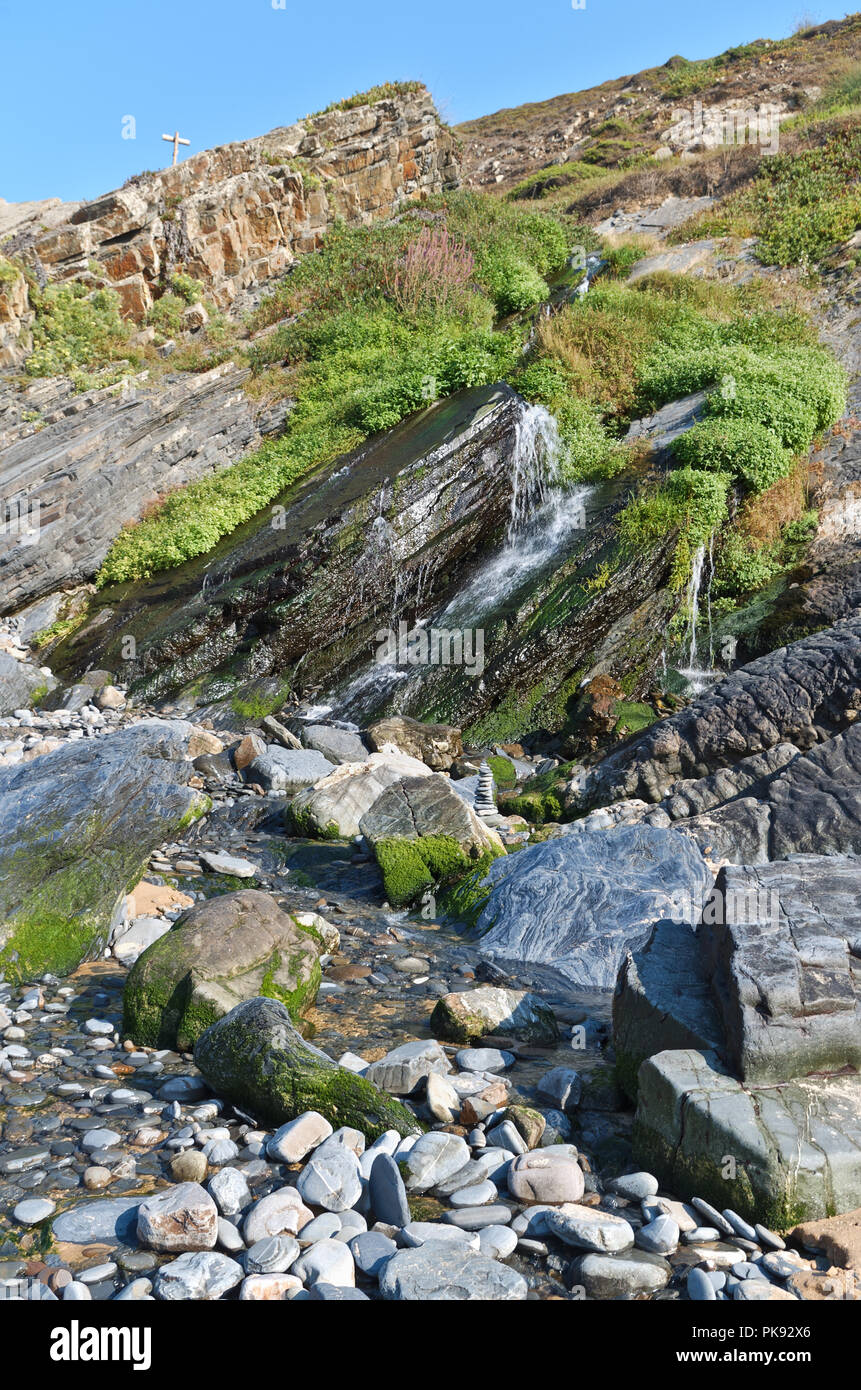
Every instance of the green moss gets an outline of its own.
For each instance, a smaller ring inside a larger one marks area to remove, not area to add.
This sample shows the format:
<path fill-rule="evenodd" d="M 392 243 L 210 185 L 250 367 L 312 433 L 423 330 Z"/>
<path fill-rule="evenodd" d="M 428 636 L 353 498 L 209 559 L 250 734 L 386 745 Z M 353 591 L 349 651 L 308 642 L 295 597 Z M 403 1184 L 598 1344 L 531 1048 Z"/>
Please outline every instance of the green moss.
<path fill-rule="evenodd" d="M 501 790 L 509 790 L 516 785 L 517 777 L 513 762 L 504 756 L 496 755 L 487 759 L 497 786 Z"/>
<path fill-rule="evenodd" d="M 395 908 L 415 903 L 434 883 L 434 878 L 417 847 L 417 842 L 404 839 L 379 840 L 374 846 L 376 858 L 382 872 L 386 898 Z"/>
<path fill-rule="evenodd" d="M 619 702 L 616 708 L 618 717 L 613 731 L 622 736 L 627 736 L 639 732 L 654 723 L 657 717 L 651 706 L 644 703 Z"/>
<path fill-rule="evenodd" d="M 794 1184 L 788 1171 L 782 1174 L 775 1185 L 766 1193 L 754 1189 L 745 1167 L 739 1163 L 735 1179 L 724 1179 L 716 1162 L 702 1158 L 696 1158 L 672 1149 L 663 1138 L 638 1117 L 635 1121 L 632 1138 L 635 1159 L 645 1170 L 653 1173 L 664 1187 L 686 1200 L 697 1195 L 721 1210 L 728 1207 L 750 1222 L 758 1222 L 778 1232 L 786 1231 L 811 1216 L 822 1214 L 807 1210 L 796 1194 Z"/>

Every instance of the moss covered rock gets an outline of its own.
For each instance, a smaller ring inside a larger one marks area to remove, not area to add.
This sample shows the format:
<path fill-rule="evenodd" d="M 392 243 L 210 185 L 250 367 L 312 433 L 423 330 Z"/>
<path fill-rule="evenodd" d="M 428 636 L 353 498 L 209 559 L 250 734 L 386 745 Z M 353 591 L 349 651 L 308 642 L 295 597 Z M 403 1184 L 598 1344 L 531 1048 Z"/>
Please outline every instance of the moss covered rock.
<path fill-rule="evenodd" d="M 558 1040 L 558 1026 L 552 1010 L 535 996 L 527 992 L 490 986 L 482 986 L 472 990 L 444 995 L 438 1001 L 430 1018 L 430 1027 L 436 1037 L 459 1043 L 470 1043 L 486 1036 L 507 1036 L 534 1043 L 552 1043 Z"/>
<path fill-rule="evenodd" d="M 102 739 L 70 742 L 36 760 L 0 771 L 0 976 L 14 982 L 30 980 L 48 972 L 66 975 L 86 959 L 98 955 L 107 942 L 113 911 L 120 896 L 136 885 L 152 851 L 201 814 L 210 803 L 186 784 L 192 764 L 186 760 L 191 726 L 181 721 L 149 720 Z"/>
<path fill-rule="evenodd" d="M 324 948 L 321 935 L 284 912 L 270 895 L 256 890 L 244 890 L 212 898 L 187 912 L 173 929 L 142 953 L 129 974 L 124 995 L 124 1032 L 138 1044 L 190 1050 L 204 1031 L 243 1000 L 263 995 L 280 1001 L 295 1019 L 314 1001 L 320 981 L 319 951 Z"/>
<path fill-rule="evenodd" d="M 412 1113 L 398 1101 L 378 1090 L 372 1083 L 338 1065 L 323 1052 L 304 1041 L 293 1026 L 287 1009 L 277 1000 L 259 997 L 244 1001 L 203 1033 L 194 1050 L 195 1062 L 217 1096 L 238 1104 L 261 1122 L 277 1126 L 311 1110 L 323 1115 L 335 1129 L 348 1126 L 361 1130 L 370 1142 L 390 1128 L 403 1135 L 422 1129 Z"/>

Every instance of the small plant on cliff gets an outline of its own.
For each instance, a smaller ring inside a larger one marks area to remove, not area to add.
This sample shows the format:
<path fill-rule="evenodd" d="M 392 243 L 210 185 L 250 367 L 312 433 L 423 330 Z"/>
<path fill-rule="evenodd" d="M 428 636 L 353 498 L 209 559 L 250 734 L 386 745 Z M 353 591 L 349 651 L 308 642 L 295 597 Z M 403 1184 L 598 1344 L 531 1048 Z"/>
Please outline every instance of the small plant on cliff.
<path fill-rule="evenodd" d="M 31 287 L 31 298 L 35 311 L 33 330 L 34 348 L 25 365 L 25 372 L 33 377 L 69 374 L 79 369 L 91 369 L 122 358 L 128 350 L 129 326 L 120 316 L 118 295 L 111 289 L 100 289 L 92 294 L 78 281 L 48 286 L 41 290 Z"/>
<path fill-rule="evenodd" d="M 446 223 L 422 228 L 417 238 L 409 242 L 399 262 L 386 272 L 385 284 L 387 292 L 399 309 L 414 317 L 424 313 L 465 315 L 468 311 L 468 303 L 475 271 L 475 258 L 464 242 L 452 235 Z"/>

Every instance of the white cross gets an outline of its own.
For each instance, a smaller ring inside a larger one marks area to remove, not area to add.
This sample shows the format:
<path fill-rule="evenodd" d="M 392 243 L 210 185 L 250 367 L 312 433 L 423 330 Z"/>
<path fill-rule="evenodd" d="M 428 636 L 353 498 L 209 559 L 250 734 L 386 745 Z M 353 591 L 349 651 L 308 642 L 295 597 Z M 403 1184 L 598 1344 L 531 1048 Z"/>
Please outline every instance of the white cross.
<path fill-rule="evenodd" d="M 163 134 L 162 139 L 173 143 L 173 157 L 172 164 L 175 166 L 177 162 L 178 145 L 190 145 L 190 140 L 179 137 L 178 131 L 171 135 Z"/>

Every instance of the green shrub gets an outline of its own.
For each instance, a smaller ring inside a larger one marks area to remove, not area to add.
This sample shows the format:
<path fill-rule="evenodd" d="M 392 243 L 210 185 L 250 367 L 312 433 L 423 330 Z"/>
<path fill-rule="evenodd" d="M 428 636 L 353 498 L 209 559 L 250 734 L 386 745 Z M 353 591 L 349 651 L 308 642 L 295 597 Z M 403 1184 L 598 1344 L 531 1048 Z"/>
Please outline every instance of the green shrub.
<path fill-rule="evenodd" d="M 734 530 L 730 530 L 721 547 L 715 568 L 712 590 L 715 599 L 736 598 L 756 591 L 769 583 L 782 566 L 771 548 L 766 546 L 758 547 L 745 537 Z"/>
<path fill-rule="evenodd" d="M 674 590 L 683 587 L 689 577 L 693 555 L 700 546 L 705 544 L 728 517 L 727 496 L 731 480 L 727 473 L 701 471 L 686 466 L 671 473 L 662 485 L 652 492 L 633 499 L 619 515 L 619 535 L 623 555 L 630 558 L 653 548 L 674 531 L 678 531 L 669 584 Z"/>
<path fill-rule="evenodd" d="M 634 244 L 622 244 L 608 249 L 605 254 L 607 265 L 606 273 L 613 279 L 626 279 L 634 265 L 647 255 L 646 248 Z"/>
<path fill-rule="evenodd" d="M 183 312 L 186 306 L 185 299 L 169 291 L 154 302 L 148 313 L 148 322 L 166 336 L 171 337 L 179 333 L 181 329 Z"/>
<path fill-rule="evenodd" d="M 94 368 L 122 357 L 127 349 L 130 327 L 121 317 L 119 296 L 111 289 L 101 289 L 91 294 L 84 285 L 74 281 L 57 285 L 49 284 L 42 291 L 31 287 L 31 301 L 35 310 L 33 329 L 33 350 L 25 364 L 26 374 L 33 376 L 69 374 L 78 369 Z"/>
<path fill-rule="evenodd" d="M 170 278 L 170 285 L 173 292 L 187 305 L 198 303 L 202 301 L 204 296 L 204 288 L 201 282 L 182 272 L 174 272 Z"/>
<path fill-rule="evenodd" d="M 503 247 L 492 251 L 484 257 L 481 270 L 482 280 L 489 290 L 499 312 L 505 314 L 522 311 L 540 303 L 548 294 L 548 286 L 540 274 L 525 258 L 510 247 Z"/>
<path fill-rule="evenodd" d="M 680 465 L 728 474 L 754 492 L 762 492 L 791 470 L 793 454 L 781 445 L 780 440 L 771 430 L 755 421 L 731 418 L 704 420 L 677 439 L 671 448 Z"/>

